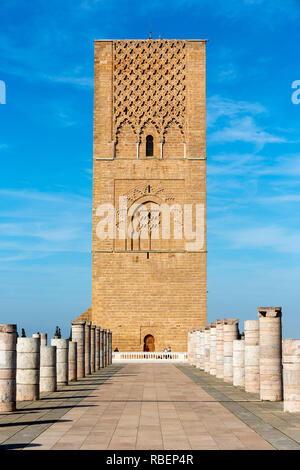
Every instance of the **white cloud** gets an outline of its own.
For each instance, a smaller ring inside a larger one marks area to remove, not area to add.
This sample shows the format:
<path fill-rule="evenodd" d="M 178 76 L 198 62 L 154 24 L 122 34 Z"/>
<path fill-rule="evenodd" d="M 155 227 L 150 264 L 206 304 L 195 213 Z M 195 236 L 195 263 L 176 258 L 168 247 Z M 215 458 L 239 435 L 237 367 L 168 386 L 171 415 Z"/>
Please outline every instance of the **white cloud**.
<path fill-rule="evenodd" d="M 81 8 L 84 10 L 92 10 L 96 7 L 97 8 L 100 6 L 98 5 L 103 5 L 103 0 L 83 0 L 80 4 L 80 8 Z"/>
<path fill-rule="evenodd" d="M 62 112 L 58 112 L 57 114 L 57 118 L 61 125 L 67 127 L 71 127 L 77 124 L 78 123 L 74 120 L 73 120 L 69 114 Z"/>
<path fill-rule="evenodd" d="M 80 224 L 77 226 L 72 225 L 60 226 L 52 223 L 38 222 L 32 222 L 30 223 L 21 221 L 23 222 L 11 223 L 0 223 L 0 236 L 13 237 L 22 237 L 38 238 L 42 240 L 49 241 L 64 241 L 76 239 L 81 230 Z"/>
<path fill-rule="evenodd" d="M 283 177 L 299 178 L 300 174 L 300 154 L 289 154 L 274 159 L 273 164 L 267 164 L 260 168 L 259 173 L 261 175 L 271 175 L 275 176 L 277 175 Z M 283 181 L 280 182 L 283 183 Z"/>
<path fill-rule="evenodd" d="M 68 204 L 72 203 L 88 205 L 90 201 L 90 199 L 84 196 L 78 195 L 79 194 L 66 193 L 44 192 L 32 189 L 20 189 L 22 190 L 14 189 L 0 189 L 0 195 L 7 197 L 19 199 L 23 199 L 36 200 L 44 202 L 64 203 Z"/>
<path fill-rule="evenodd" d="M 94 83 L 93 78 L 88 76 L 83 76 L 77 75 L 72 76 L 73 71 L 69 71 L 69 75 L 49 74 L 41 74 L 39 70 L 35 70 L 30 66 L 26 64 L 19 63 L 17 64 L 6 64 L 0 65 L 0 71 L 13 75 L 18 76 L 31 82 L 39 82 L 41 81 L 54 83 L 59 84 L 65 84 L 89 90 L 89 89 L 93 89 Z"/>
<path fill-rule="evenodd" d="M 232 63 L 228 63 L 219 67 L 218 77 L 218 81 L 221 82 L 230 82 L 235 81 L 238 77 L 237 67 L 233 64 Z"/>
<path fill-rule="evenodd" d="M 256 124 L 253 118 L 249 116 L 250 117 L 244 117 L 240 119 L 237 119 L 230 121 L 229 125 L 218 131 L 211 133 L 208 137 L 208 141 L 213 143 L 217 143 L 236 142 L 236 141 L 255 144 L 258 148 L 262 148 L 265 145 L 269 143 L 281 143 L 286 142 L 285 137 L 277 136 L 266 131 L 261 127 Z"/>
<path fill-rule="evenodd" d="M 85 176 L 88 180 L 92 181 L 93 179 L 93 170 L 90 168 L 85 168 L 84 173 L 85 171 Z"/>
<path fill-rule="evenodd" d="M 267 226 L 255 227 L 231 231 L 225 231 L 225 235 L 230 241 L 233 248 L 240 249 L 269 249 L 276 252 L 300 254 L 300 230 L 287 229 L 274 225 Z"/>
<path fill-rule="evenodd" d="M 299 4 L 298 0 L 233 0 L 224 2 L 223 0 L 216 0 L 214 3 L 214 8 L 218 15 L 227 16 L 233 21 L 240 21 L 244 17 L 251 17 L 253 14 L 253 20 L 255 19 L 256 23 L 266 25 L 271 30 L 275 29 L 278 25 L 287 21 L 296 21 L 299 16 Z"/>
<path fill-rule="evenodd" d="M 300 194 L 283 194 L 281 195 L 268 197 L 264 197 L 257 200 L 264 203 L 276 204 L 277 202 L 278 204 L 285 203 L 299 203 L 300 201 Z"/>
<path fill-rule="evenodd" d="M 86 88 L 93 88 L 94 84 L 93 78 L 84 76 L 80 77 L 72 76 L 62 76 L 44 75 L 43 78 L 47 80 L 52 82 L 65 84 Z"/>
<path fill-rule="evenodd" d="M 33 257 L 32 256 L 29 252 L 28 254 L 22 254 L 14 256 L 7 256 L 1 257 L 0 255 L 0 262 L 2 263 L 6 263 L 17 262 L 27 260 Z"/>
<path fill-rule="evenodd" d="M 257 103 L 253 103 L 245 101 L 235 101 L 230 99 L 224 98 L 218 95 L 214 95 L 207 99 L 207 127 L 211 127 L 214 126 L 219 118 L 226 117 L 233 119 L 242 115 L 256 115 L 266 113 L 266 109 L 261 104 Z"/>
<path fill-rule="evenodd" d="M 62 29 L 52 24 L 52 34 L 47 30 L 49 34 L 44 34 L 45 31 L 40 21 L 35 22 L 36 29 L 31 31 L 31 39 L 32 43 L 29 47 L 21 42 L 16 47 L 16 40 L 20 35 L 20 31 L 12 29 L 10 34 L 0 33 L 0 54 L 1 58 L 0 71 L 23 78 L 30 82 L 38 82 L 42 81 L 65 84 L 87 89 L 93 89 L 92 62 L 86 57 L 80 67 L 75 63 L 70 60 L 66 61 L 63 52 L 68 48 L 73 47 L 72 40 L 72 35 L 69 30 L 62 33 Z M 44 19 L 48 29 L 50 27 L 49 18 Z"/>
<path fill-rule="evenodd" d="M 5 204 L 6 209 L 4 213 L 0 213 L 1 220 L 0 227 L 0 256 L 5 259 L 31 256 L 36 257 L 47 256 L 51 253 L 62 252 L 71 252 L 86 253 L 90 251 L 92 210 L 91 209 L 91 199 L 81 195 L 64 192 L 59 193 L 38 191 L 33 189 L 29 190 L 21 190 L 1 189 L 0 195 Z"/>
<path fill-rule="evenodd" d="M 254 175 L 258 176 L 257 175 L 259 171 L 263 168 L 266 163 L 266 158 L 257 154 L 253 154 L 247 153 L 243 154 L 235 153 L 228 153 L 224 154 L 219 154 L 210 156 L 208 160 L 208 165 L 207 169 L 209 178 L 213 176 L 215 177 L 221 175 L 239 176 L 243 176 L 247 175 L 247 177 Z"/>
<path fill-rule="evenodd" d="M 270 183 L 277 187 L 289 185 L 292 186 L 299 185 L 300 167 L 300 154 L 289 154 L 278 157 L 270 158 L 263 154 L 239 153 L 222 153 L 209 156 L 208 161 L 208 173 L 209 177 L 217 177 L 218 175 L 243 176 L 248 179 L 253 177 L 260 178 L 266 176 L 279 176 L 281 177 L 280 181 L 273 181 Z"/>

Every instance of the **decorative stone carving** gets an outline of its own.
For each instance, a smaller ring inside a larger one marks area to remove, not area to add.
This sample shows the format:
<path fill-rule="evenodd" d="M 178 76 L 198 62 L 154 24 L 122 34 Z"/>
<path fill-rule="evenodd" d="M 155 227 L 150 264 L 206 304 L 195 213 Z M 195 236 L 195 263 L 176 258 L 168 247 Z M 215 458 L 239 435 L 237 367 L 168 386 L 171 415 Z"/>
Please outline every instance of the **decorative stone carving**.
<path fill-rule="evenodd" d="M 162 143 L 167 128 L 171 123 L 176 124 L 184 135 L 186 105 L 186 61 L 185 42 L 181 40 L 174 41 L 164 40 L 155 41 L 151 40 L 139 41 L 130 40 L 126 41 L 114 41 L 113 70 L 113 128 L 114 140 L 117 141 L 118 133 L 124 123 L 128 123 L 132 128 L 138 140 L 148 124 L 156 128 Z"/>

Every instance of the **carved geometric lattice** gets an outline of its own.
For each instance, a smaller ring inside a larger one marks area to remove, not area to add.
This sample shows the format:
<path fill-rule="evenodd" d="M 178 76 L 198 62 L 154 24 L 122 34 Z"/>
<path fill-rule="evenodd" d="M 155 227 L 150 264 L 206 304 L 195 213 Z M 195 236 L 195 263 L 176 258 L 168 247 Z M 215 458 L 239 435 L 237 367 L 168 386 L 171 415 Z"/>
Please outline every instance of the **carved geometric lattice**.
<path fill-rule="evenodd" d="M 166 129 L 171 122 L 176 123 L 184 134 L 186 98 L 185 42 L 180 40 L 147 40 L 129 41 L 114 41 L 114 61 L 113 76 L 114 98 L 114 134 L 115 138 L 124 122 L 128 122 L 139 139 L 145 125 L 150 122 L 155 126 L 162 140 Z"/>

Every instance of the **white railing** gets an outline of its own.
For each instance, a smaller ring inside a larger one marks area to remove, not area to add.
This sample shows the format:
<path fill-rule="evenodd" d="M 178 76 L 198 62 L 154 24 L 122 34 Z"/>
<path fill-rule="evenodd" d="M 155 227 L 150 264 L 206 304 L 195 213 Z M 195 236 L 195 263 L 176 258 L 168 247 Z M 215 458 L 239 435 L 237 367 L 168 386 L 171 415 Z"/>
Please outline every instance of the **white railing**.
<path fill-rule="evenodd" d="M 113 363 L 134 362 L 156 363 L 171 362 L 187 362 L 187 352 L 127 352 L 113 352 L 112 357 Z"/>

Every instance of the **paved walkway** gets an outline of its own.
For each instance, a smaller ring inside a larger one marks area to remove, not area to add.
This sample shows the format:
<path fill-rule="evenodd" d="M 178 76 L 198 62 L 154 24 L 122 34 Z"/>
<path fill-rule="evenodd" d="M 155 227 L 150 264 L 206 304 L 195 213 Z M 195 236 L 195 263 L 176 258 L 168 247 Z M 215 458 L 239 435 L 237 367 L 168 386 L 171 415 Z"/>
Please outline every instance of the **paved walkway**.
<path fill-rule="evenodd" d="M 238 389 L 187 365 L 159 364 L 142 364 L 114 365 L 91 376 L 66 387 L 61 388 L 58 392 L 44 396 L 37 402 L 19 404 L 17 413 L 0 415 L 0 449 L 6 448 L 45 449 L 147 449 L 153 450 L 228 449 L 236 450 L 249 449 L 272 449 L 277 448 L 300 449 L 300 415 L 282 413 L 282 403 L 260 403 L 256 395 L 248 394 Z"/>

